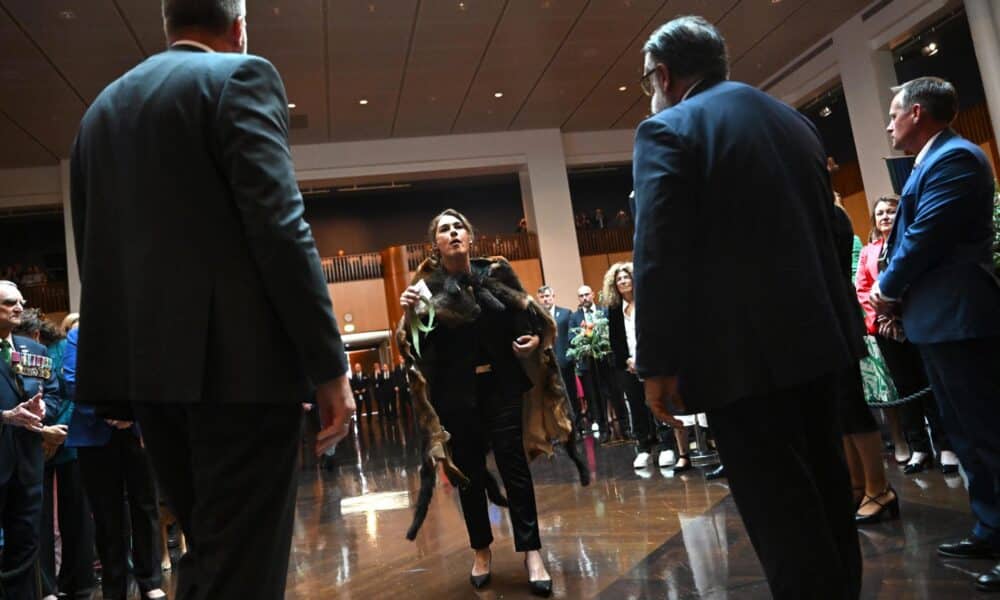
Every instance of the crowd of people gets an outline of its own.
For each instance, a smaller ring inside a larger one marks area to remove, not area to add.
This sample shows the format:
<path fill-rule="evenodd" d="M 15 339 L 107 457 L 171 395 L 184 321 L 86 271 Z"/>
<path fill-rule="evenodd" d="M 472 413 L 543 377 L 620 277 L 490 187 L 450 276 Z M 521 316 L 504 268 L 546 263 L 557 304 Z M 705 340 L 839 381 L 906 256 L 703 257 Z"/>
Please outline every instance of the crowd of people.
<path fill-rule="evenodd" d="M 286 139 L 287 99 L 273 65 L 247 52 L 245 12 L 241 2 L 169 0 L 162 5 L 170 51 L 155 55 L 108 87 L 87 109 L 71 157 L 72 214 L 81 270 L 83 318 L 54 329 L 28 310 L 15 282 L 0 283 L 0 525 L 3 529 L 2 592 L 10 600 L 89 596 L 94 584 L 92 548 L 101 560 L 103 598 L 122 600 L 130 570 L 144 598 L 163 598 L 158 496 L 165 499 L 189 545 L 177 568 L 177 599 L 283 598 L 293 529 L 303 405 L 310 397 L 321 424 L 314 450 L 321 456 L 346 436 L 358 404 L 363 418 L 389 420 L 410 409 L 423 434 L 421 486 L 409 539 L 424 521 L 439 470 L 457 485 L 472 554 L 469 582 L 478 589 L 491 583 L 493 534 L 487 500 L 507 508 L 531 593 L 547 597 L 554 589 L 544 558 L 530 460 L 563 446 L 586 486 L 591 474 L 577 453 L 580 433 L 632 437 L 636 444 L 635 467 L 657 460 L 690 470 L 684 415 L 706 414 L 745 528 L 774 598 L 859 598 L 863 569 L 857 526 L 901 516 L 900 499 L 887 480 L 878 429 L 867 404 L 861 361 L 867 360 L 866 326 L 907 403 L 896 411 L 896 459 L 911 474 L 936 461 L 947 474 L 963 468 L 976 524 L 965 538 L 938 546 L 942 557 L 995 559 L 1000 550 L 1000 285 L 992 266 L 993 175 L 982 151 L 949 128 L 958 106 L 954 86 L 938 78 L 919 78 L 894 89 L 888 130 L 895 148 L 918 158 L 898 201 L 880 200 L 873 216 L 876 235 L 855 263 L 850 222 L 834 205 L 823 145 L 806 117 L 753 87 L 728 81 L 728 52 L 718 29 L 700 17 L 679 17 L 656 30 L 643 47 L 643 85 L 652 113 L 635 132 L 633 211 L 636 224 L 633 262 L 610 267 L 599 306 L 590 287 L 581 286 L 575 311 L 556 306 L 552 288 L 543 285 L 532 302 L 507 260 L 471 257 L 474 226 L 454 209 L 435 215 L 427 233 L 433 250 L 398 300 L 407 313 L 396 336 L 403 359 L 397 368 L 350 369 L 297 187 Z M 610 352 L 580 356 L 569 347 L 572 332 L 606 327 Z M 981 590 L 1000 591 L 999 564 L 976 579 Z M 54 567 L 56 511 L 61 542 L 61 569 Z M 486 465 L 492 451 L 504 491 Z M 203 145 L 206 130 L 215 135 L 210 154 Z"/>
<path fill-rule="evenodd" d="M 36 265 L 29 265 L 25 266 L 18 263 L 0 267 L 0 279 L 13 282 L 22 287 L 28 287 L 38 285 L 43 285 L 49 281 L 49 275 L 43 267 Z"/>

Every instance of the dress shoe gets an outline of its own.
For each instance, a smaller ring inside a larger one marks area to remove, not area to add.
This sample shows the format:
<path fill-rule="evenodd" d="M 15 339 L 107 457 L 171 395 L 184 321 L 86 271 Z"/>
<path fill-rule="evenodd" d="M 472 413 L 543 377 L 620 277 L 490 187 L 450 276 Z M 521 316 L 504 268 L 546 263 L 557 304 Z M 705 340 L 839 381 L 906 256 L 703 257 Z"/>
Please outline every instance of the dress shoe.
<path fill-rule="evenodd" d="M 930 454 L 926 454 L 922 452 L 913 452 L 911 459 L 903 468 L 903 473 L 908 475 L 923 472 L 932 462 L 932 458 Z"/>
<path fill-rule="evenodd" d="M 693 468 L 689 455 L 685 453 L 686 454 L 680 454 L 677 458 L 677 460 L 673 468 L 673 473 L 679 473 L 688 471 Z"/>
<path fill-rule="evenodd" d="M 940 453 L 939 460 L 941 472 L 945 475 L 958 473 L 959 461 L 953 451 L 945 450 Z"/>
<path fill-rule="evenodd" d="M 725 469 L 724 465 L 720 464 L 720 465 L 713 469 L 709 471 L 705 474 L 705 480 L 713 480 L 727 477 L 726 476 Z"/>
<path fill-rule="evenodd" d="M 893 487 L 889 486 L 876 497 L 864 496 L 859 509 L 867 504 L 872 503 L 876 504 L 879 508 L 876 512 L 865 515 L 855 513 L 855 524 L 860 525 L 874 524 L 884 521 L 900 519 L 899 499 Z M 893 496 L 891 500 L 885 501 L 879 501 L 891 492 Z"/>
<path fill-rule="evenodd" d="M 551 579 L 539 580 L 529 580 L 529 588 L 532 595 L 543 597 L 549 597 L 552 593 L 552 583 Z M 527 560 L 526 558 L 524 563 L 526 571 L 528 569 Z"/>
<path fill-rule="evenodd" d="M 485 574 L 478 575 L 470 574 L 470 583 L 474 588 L 479 589 L 485 586 L 490 582 L 491 576 L 491 570 L 492 554 L 490 554 L 490 559 L 488 569 Z"/>
<path fill-rule="evenodd" d="M 670 466 L 676 462 L 676 456 L 673 450 L 666 450 L 660 452 L 658 456 L 658 466 L 662 468 Z"/>
<path fill-rule="evenodd" d="M 1000 592 L 1000 564 L 998 564 L 989 571 L 979 576 L 976 582 L 976 588 L 979 590 L 989 592 Z"/>
<path fill-rule="evenodd" d="M 983 540 L 971 536 L 956 542 L 948 543 L 944 543 L 938 546 L 938 554 L 945 557 L 971 559 L 991 559 L 996 557 L 997 553 L 991 544 Z"/>

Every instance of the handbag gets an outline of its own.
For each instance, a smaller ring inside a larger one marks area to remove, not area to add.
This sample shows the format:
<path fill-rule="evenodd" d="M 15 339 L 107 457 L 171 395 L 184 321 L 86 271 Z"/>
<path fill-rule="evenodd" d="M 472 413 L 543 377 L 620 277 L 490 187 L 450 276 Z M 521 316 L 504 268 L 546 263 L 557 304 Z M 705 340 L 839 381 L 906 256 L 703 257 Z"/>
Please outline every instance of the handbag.
<path fill-rule="evenodd" d="M 876 407 L 890 405 L 898 400 L 899 396 L 875 337 L 867 334 L 864 338 L 869 355 L 860 361 L 860 365 L 866 402 L 869 406 Z"/>

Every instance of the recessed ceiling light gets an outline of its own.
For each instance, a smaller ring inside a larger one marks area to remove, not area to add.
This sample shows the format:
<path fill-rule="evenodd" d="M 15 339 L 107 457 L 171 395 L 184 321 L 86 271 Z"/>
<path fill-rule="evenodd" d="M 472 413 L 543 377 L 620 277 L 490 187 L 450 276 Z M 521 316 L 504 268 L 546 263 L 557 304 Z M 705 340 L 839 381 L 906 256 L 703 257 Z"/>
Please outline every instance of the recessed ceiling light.
<path fill-rule="evenodd" d="M 502 98 L 504 94 L 502 94 L 504 93 L 499 91 L 494 93 L 494 97 L 497 98 Z"/>
<path fill-rule="evenodd" d="M 627 90 L 627 86 L 623 86 L 625 85 L 621 86 L 617 89 L 621 92 L 623 92 Z"/>
<path fill-rule="evenodd" d="M 67 20 L 71 20 L 75 19 L 77 15 L 73 10 L 69 9 L 65 9 L 58 12 L 59 19 Z"/>
<path fill-rule="evenodd" d="M 832 113 L 832 109 L 828 106 L 824 106 L 819 112 L 820 117 L 829 117 Z"/>
<path fill-rule="evenodd" d="M 373 2 L 368 5 L 368 9 L 370 13 L 372 13 L 376 12 L 376 6 Z"/>
<path fill-rule="evenodd" d="M 783 0 L 771 0 L 771 5 L 778 4 Z"/>
<path fill-rule="evenodd" d="M 273 15 L 275 16 L 279 16 L 281 15 L 281 11 L 280 7 L 273 7 L 272 10 Z"/>
<path fill-rule="evenodd" d="M 366 99 L 360 99 L 359 102 L 360 105 L 366 105 L 370 102 Z"/>
<path fill-rule="evenodd" d="M 292 102 L 288 103 L 288 108 L 290 109 L 294 109 L 298 106 L 294 103 L 290 103 Z"/>
<path fill-rule="evenodd" d="M 466 6 L 465 2 L 460 1 L 459 3 L 458 1 L 458 8 L 460 11 L 464 11 L 466 10 Z"/>
<path fill-rule="evenodd" d="M 934 42 L 930 42 L 921 49 L 922 54 L 927 57 L 936 55 L 939 51 L 939 46 Z"/>

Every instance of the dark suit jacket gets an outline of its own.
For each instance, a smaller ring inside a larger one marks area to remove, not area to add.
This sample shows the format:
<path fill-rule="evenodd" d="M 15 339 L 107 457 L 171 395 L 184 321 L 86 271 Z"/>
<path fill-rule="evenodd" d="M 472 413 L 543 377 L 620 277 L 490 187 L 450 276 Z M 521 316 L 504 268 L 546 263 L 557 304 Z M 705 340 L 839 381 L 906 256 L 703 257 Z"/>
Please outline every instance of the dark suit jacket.
<path fill-rule="evenodd" d="M 607 308 L 608 320 L 609 340 L 612 352 L 612 358 L 614 366 L 618 369 L 627 369 L 627 359 L 631 358 L 628 348 L 627 335 L 625 329 L 625 321 L 621 305 L 614 307 Z"/>
<path fill-rule="evenodd" d="M 902 319 L 906 336 L 913 342 L 926 344 L 1000 335 L 1000 285 L 994 273 L 992 259 L 993 176 L 988 161 L 980 148 L 948 129 L 943 131 L 934 142 L 920 164 L 915 167 L 903 189 L 888 253 L 890 260 L 878 282 L 884 295 L 902 299 Z"/>
<path fill-rule="evenodd" d="M 399 388 L 401 396 L 409 393 L 409 384 L 405 368 L 398 365 L 392 370 L 392 377 L 393 385 Z"/>
<path fill-rule="evenodd" d="M 862 332 L 858 327 L 857 304 L 840 271 L 831 232 L 833 204 L 825 153 L 813 125 L 794 109 L 749 86 L 733 82 L 705 82 L 684 101 L 643 121 L 636 131 L 634 164 L 636 232 L 634 250 L 638 373 L 642 376 L 677 376 L 689 409 L 701 410 L 724 406 L 738 399 L 788 388 L 845 368 L 863 354 Z"/>
<path fill-rule="evenodd" d="M 106 445 L 110 442 L 114 428 L 107 424 L 104 418 L 97 416 L 94 405 L 79 405 L 74 407 L 69 426 L 65 444 L 66 448 L 91 447 L 98 447 Z M 67 335 L 67 342 L 63 362 L 63 374 L 65 378 L 67 399 L 72 400 L 75 396 L 77 373 L 76 369 L 79 343 L 79 327 L 70 331 Z M 134 436 L 139 436 L 139 428 L 134 422 L 130 429 Z"/>
<path fill-rule="evenodd" d="M 280 77 L 272 65 L 260 57 L 230 53 L 210 53 L 182 45 L 147 59 L 108 86 L 85 113 L 71 155 L 72 210 L 82 291 L 77 400 L 85 404 L 111 404 L 124 419 L 128 401 L 155 403 L 230 402 L 253 403 L 301 402 L 309 393 L 309 383 L 318 384 L 345 374 L 347 365 L 319 258 L 303 209 L 287 142 L 288 104 Z"/>
<path fill-rule="evenodd" d="M 41 484 L 44 461 L 40 434 L 32 432 L 20 427 L 1 425 L 0 430 L 0 486 L 6 486 L 14 476 L 23 485 L 32 486 Z M 35 395 L 38 391 L 42 391 L 48 417 L 59 413 L 63 399 L 60 395 L 59 382 L 54 370 L 47 379 L 14 374 L 11 366 L 0 359 L 0 410 L 9 410 Z M 47 356 L 46 347 L 30 339 L 19 336 L 13 336 L 13 351 L 43 356 Z"/>
<path fill-rule="evenodd" d="M 562 369 L 569 367 L 573 361 L 566 356 L 571 338 L 569 331 L 569 325 L 572 314 L 572 310 L 562 307 L 554 306 L 554 319 L 556 323 L 557 333 L 554 345 L 554 350 L 559 367 Z"/>
<path fill-rule="evenodd" d="M 362 373 L 360 375 L 357 373 L 352 371 L 350 384 L 355 396 L 356 400 L 366 399 L 370 397 L 369 390 L 370 379 Z"/>

